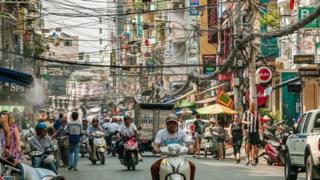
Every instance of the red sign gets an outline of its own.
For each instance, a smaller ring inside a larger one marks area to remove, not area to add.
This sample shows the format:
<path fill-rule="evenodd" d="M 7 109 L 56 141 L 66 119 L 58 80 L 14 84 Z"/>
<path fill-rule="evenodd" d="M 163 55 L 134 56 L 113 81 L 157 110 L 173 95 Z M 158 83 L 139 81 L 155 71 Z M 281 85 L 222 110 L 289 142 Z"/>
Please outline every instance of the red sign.
<path fill-rule="evenodd" d="M 267 83 L 271 80 L 272 76 L 272 71 L 270 70 L 271 69 L 265 66 L 261 66 L 263 67 L 259 67 L 256 72 L 258 80 L 258 82 L 263 83 Z"/>
<path fill-rule="evenodd" d="M 264 89 L 264 87 L 260 85 L 256 85 L 257 97 L 257 104 L 258 106 L 262 106 L 266 104 L 267 100 L 267 96 L 264 96 L 265 87 Z M 246 96 L 247 101 L 251 100 L 250 99 L 250 95 L 249 91 L 247 91 Z"/>
<path fill-rule="evenodd" d="M 230 81 L 232 78 L 232 73 L 223 73 L 218 75 L 218 80 L 221 81 Z"/>

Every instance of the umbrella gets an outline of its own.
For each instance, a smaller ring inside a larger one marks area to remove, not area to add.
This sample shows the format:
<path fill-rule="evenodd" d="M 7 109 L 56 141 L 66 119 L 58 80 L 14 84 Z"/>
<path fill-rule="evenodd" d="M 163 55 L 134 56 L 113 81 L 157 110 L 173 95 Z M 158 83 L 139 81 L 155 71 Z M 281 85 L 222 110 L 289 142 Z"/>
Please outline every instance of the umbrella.
<path fill-rule="evenodd" d="M 180 110 L 181 111 L 176 112 L 176 115 L 186 116 L 194 114 L 193 113 L 193 111 L 187 108 L 184 108 Z"/>
<path fill-rule="evenodd" d="M 231 109 L 225 106 L 219 104 L 216 104 L 212 105 L 205 107 L 197 109 L 197 112 L 201 114 L 213 114 L 211 115 L 218 114 L 237 114 L 238 112 Z"/>
<path fill-rule="evenodd" d="M 176 105 L 176 108 L 190 107 L 195 105 L 195 102 L 192 102 L 188 100 L 182 100 L 182 102 L 181 103 Z"/>

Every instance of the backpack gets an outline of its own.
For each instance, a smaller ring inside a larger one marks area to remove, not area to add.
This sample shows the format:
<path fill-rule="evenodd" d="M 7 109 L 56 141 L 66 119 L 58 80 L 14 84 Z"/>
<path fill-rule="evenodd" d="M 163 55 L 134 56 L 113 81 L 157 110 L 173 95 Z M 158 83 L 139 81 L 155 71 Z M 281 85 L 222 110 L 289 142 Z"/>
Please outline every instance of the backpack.
<path fill-rule="evenodd" d="M 203 127 L 200 123 L 199 121 L 196 121 L 194 122 L 195 126 L 195 131 L 199 134 L 203 134 Z"/>

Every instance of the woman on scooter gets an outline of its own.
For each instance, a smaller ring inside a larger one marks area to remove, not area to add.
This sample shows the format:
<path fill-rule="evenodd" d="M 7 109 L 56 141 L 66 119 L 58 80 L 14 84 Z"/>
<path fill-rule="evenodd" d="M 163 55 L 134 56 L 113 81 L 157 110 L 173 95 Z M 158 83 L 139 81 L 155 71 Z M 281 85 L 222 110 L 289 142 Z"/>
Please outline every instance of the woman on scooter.
<path fill-rule="evenodd" d="M 176 115 L 172 114 L 166 118 L 166 126 L 167 128 L 160 130 L 157 134 L 154 143 L 154 150 L 155 154 L 160 152 L 160 147 L 163 146 L 167 146 L 170 144 L 179 144 L 181 145 L 188 144 L 190 153 L 192 151 L 191 149 L 192 139 L 187 135 L 185 131 L 181 130 L 179 130 L 178 125 L 178 119 Z M 151 170 L 152 180 L 157 180 L 159 179 L 159 175 L 160 167 L 162 159 L 158 159 L 151 167 Z M 191 174 L 190 180 L 194 180 L 195 172 L 196 169 L 194 164 L 193 163 L 189 161 L 190 166 Z"/>
<path fill-rule="evenodd" d="M 229 131 L 230 137 L 232 141 L 233 146 L 234 154 L 236 161 L 237 164 L 240 163 L 240 151 L 242 146 L 243 136 L 243 132 L 242 125 L 240 119 L 238 115 L 234 115 L 234 122 L 230 124 Z"/>
<path fill-rule="evenodd" d="M 45 160 L 47 160 L 48 155 L 45 153 L 50 147 L 52 143 L 50 138 L 47 133 L 47 127 L 45 123 L 43 122 L 41 122 L 37 124 L 35 130 L 36 130 L 36 134 L 30 141 L 30 146 L 33 151 L 38 151 L 43 152 L 43 154 L 36 156 L 32 156 L 32 167 L 39 168 L 43 166 Z M 56 173 L 57 173 L 57 169 L 56 165 L 53 160 L 52 162 L 48 163 L 46 163 L 46 168 L 47 168 Z"/>

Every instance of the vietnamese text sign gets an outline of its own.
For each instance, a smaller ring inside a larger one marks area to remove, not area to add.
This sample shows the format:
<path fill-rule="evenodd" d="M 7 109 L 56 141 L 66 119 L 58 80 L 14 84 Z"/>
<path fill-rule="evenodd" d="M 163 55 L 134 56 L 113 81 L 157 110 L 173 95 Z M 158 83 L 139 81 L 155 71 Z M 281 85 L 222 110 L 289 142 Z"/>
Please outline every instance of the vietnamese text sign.
<path fill-rule="evenodd" d="M 298 14 L 298 20 L 300 21 L 305 18 L 307 17 L 317 9 L 314 7 L 299 7 Z M 320 27 L 320 18 L 317 18 L 315 19 L 311 22 L 303 27 L 307 28 L 315 28 Z"/>
<path fill-rule="evenodd" d="M 320 77 L 320 73 L 319 69 L 313 68 L 315 69 L 308 69 L 302 68 L 304 69 L 299 69 L 299 75 L 302 77 Z"/>
<path fill-rule="evenodd" d="M 294 63 L 297 64 L 313 64 L 315 61 L 315 56 L 313 55 L 295 55 L 294 58 Z"/>

